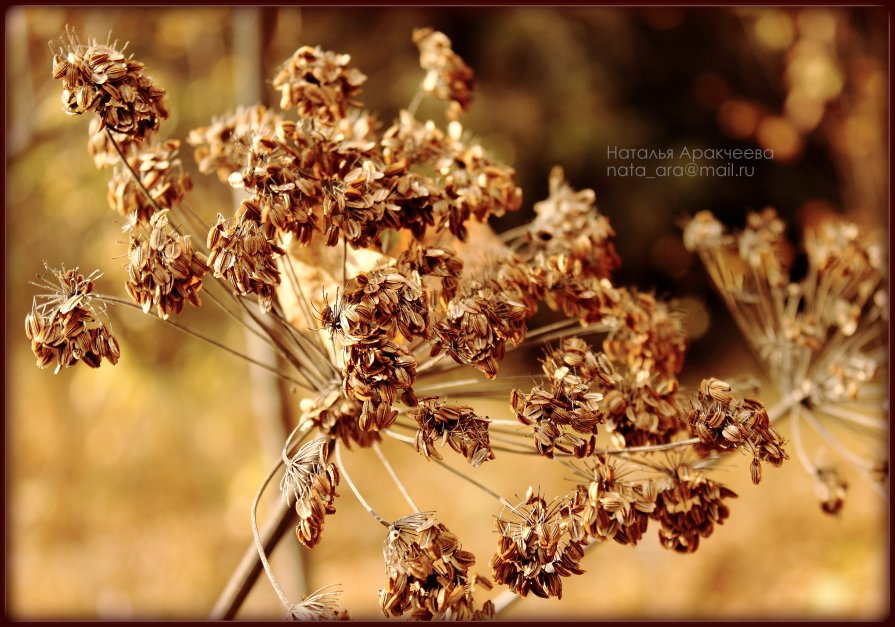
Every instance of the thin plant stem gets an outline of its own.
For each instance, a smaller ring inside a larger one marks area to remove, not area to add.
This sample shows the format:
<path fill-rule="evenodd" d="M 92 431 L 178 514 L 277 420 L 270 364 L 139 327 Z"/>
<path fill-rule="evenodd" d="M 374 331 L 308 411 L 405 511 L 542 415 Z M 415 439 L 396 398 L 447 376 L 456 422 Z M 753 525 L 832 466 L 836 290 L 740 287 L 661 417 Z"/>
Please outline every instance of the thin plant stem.
<path fill-rule="evenodd" d="M 306 391 L 313 392 L 314 388 L 307 381 L 303 382 L 284 374 L 277 368 L 261 362 L 254 359 L 190 328 L 182 324 L 170 319 L 158 318 L 162 322 L 170 325 L 185 333 L 227 352 L 268 371 Z M 97 294 L 94 298 L 103 301 L 131 307 L 142 311 L 142 307 L 136 304 L 115 296 Z"/>
<path fill-rule="evenodd" d="M 882 420 L 869 416 L 865 416 L 847 409 L 830 404 L 825 404 L 816 408 L 820 412 L 831 416 L 843 421 L 849 422 L 872 429 L 884 431 L 888 429 L 888 423 Z"/>
<path fill-rule="evenodd" d="M 811 411 L 807 409 L 803 409 L 805 417 L 815 430 L 844 458 L 857 469 L 863 471 L 868 471 L 872 469 L 874 465 L 871 461 L 855 453 L 843 445 L 827 428 L 821 421 L 817 419 Z"/>
<path fill-rule="evenodd" d="M 420 88 L 419 88 L 414 95 L 411 101 L 408 106 L 407 110 L 411 116 L 415 116 L 417 110 L 422 101 L 425 96 L 425 92 Z"/>
<path fill-rule="evenodd" d="M 140 178 L 130 165 L 122 149 L 112 134 L 110 129 L 106 126 L 105 131 L 107 138 L 111 143 L 115 149 L 122 163 L 128 171 L 135 182 L 143 192 L 150 203 L 157 212 L 162 212 L 163 209 L 145 186 Z"/>
<path fill-rule="evenodd" d="M 341 445 L 338 441 L 335 446 L 335 457 L 341 474 L 345 479 L 351 491 L 360 503 L 379 523 L 388 528 L 391 525 L 381 517 L 376 512 L 367 502 L 356 487 L 349 474 L 342 460 L 341 453 Z"/>
<path fill-rule="evenodd" d="M 263 570 L 258 550 L 253 541 L 246 549 L 242 559 L 231 575 L 229 580 L 212 609 L 209 620 L 231 620 L 235 617 Z M 268 521 L 260 532 L 264 553 L 270 555 L 283 537 L 293 526 L 294 508 L 285 507 L 279 500 L 276 506 L 278 510 Z"/>
<path fill-rule="evenodd" d="M 371 445 L 374 451 L 391 477 L 400 492 L 414 512 L 419 512 L 420 510 L 413 500 L 403 483 L 386 457 L 378 442 L 375 442 Z"/>
<path fill-rule="evenodd" d="M 796 406 L 792 413 L 792 432 L 793 442 L 797 456 L 802 466 L 811 477 L 816 477 L 818 473 L 816 466 L 809 460 L 805 450 L 801 434 L 801 417 L 800 406 Z"/>
<path fill-rule="evenodd" d="M 264 543 L 261 538 L 257 523 L 257 510 L 262 494 L 273 477 L 284 464 L 287 454 L 284 446 L 284 454 L 271 469 L 259 488 L 253 500 L 250 512 L 250 517 L 253 536 L 259 559 L 276 594 L 287 610 L 291 610 L 292 604 L 279 585 L 268 561 Z M 301 436 L 295 445 L 297 446 L 311 430 L 311 425 L 305 425 L 295 428 L 287 440 L 287 446 L 299 431 Z"/>

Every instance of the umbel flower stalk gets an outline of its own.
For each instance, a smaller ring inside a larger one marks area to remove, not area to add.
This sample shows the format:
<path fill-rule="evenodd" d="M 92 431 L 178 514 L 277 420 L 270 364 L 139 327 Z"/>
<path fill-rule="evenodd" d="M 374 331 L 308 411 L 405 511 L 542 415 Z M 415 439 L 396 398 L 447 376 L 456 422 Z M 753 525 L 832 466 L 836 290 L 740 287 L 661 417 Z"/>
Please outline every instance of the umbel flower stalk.
<path fill-rule="evenodd" d="M 253 502 L 251 520 L 259 559 L 290 619 L 347 619 L 335 589 L 320 590 L 295 603 L 276 582 L 257 523 L 257 505 L 268 484 L 279 474 L 286 516 L 294 512 L 296 540 L 310 549 L 322 541 L 326 519 L 339 515 L 339 489 L 346 487 L 385 530 L 382 614 L 424 619 L 489 619 L 501 606 L 475 596 L 497 584 L 518 596 L 561 597 L 563 580 L 583 574 L 585 550 L 607 540 L 634 546 L 653 526 L 664 548 L 690 554 L 729 517 L 734 493 L 712 477 L 712 467 L 733 450 L 749 457 L 752 483 L 788 459 L 788 445 L 774 424 L 781 415 L 821 415 L 879 426 L 847 405 L 873 377 L 879 363 L 873 348 L 888 313 L 879 255 L 851 226 L 822 231 L 809 244 L 810 271 L 803 283 L 789 283 L 776 251 L 783 225 L 770 212 L 751 217 L 745 234 L 732 238 L 712 217 L 699 213 L 683 234 L 697 252 L 784 396 L 772 409 L 710 376 L 692 393 L 678 383 L 688 343 L 675 307 L 652 294 L 616 284 L 611 276 L 620 264 L 609 219 L 598 211 L 593 190 L 574 190 L 558 166 L 550 173 L 548 198 L 534 204 L 535 220 L 500 237 L 490 229 L 487 218 L 518 210 L 523 202 L 513 168 L 496 160 L 459 121 L 472 104 L 473 74 L 443 33 L 421 28 L 413 33 L 425 74 L 414 102 L 386 127 L 360 101 L 367 79 L 347 55 L 304 46 L 287 61 L 273 79 L 282 111 L 249 106 L 216 119 L 187 137 L 200 169 L 246 194 L 237 211 L 223 210 L 207 225 L 186 202 L 192 183 L 181 170 L 178 141 L 158 136 L 168 113 L 164 90 L 143 74 L 145 67 L 111 45 L 82 44 L 71 34 L 53 59 L 53 76 L 63 82 L 63 108 L 70 114 L 94 113 L 88 147 L 98 167 L 112 167 L 109 205 L 127 219 L 128 294 L 132 307 L 221 347 L 220 343 L 173 320 L 186 305 L 206 307 L 200 296 L 247 326 L 281 357 L 283 366 L 262 365 L 295 385 L 301 417 Z M 475 572 L 476 559 L 431 511 L 420 512 L 378 443 L 387 437 L 415 447 L 422 467 L 456 453 L 468 467 L 453 473 L 495 498 L 497 541 L 488 576 Z M 115 363 L 120 352 L 98 305 L 128 303 L 93 291 L 98 276 L 60 270 L 25 320 L 38 366 Z M 477 469 L 507 455 L 537 455 L 572 468 L 575 478 L 554 497 L 529 487 L 520 503 L 512 503 L 476 479 Z M 384 520 L 361 493 L 344 464 L 343 452 L 373 447 L 410 508 L 398 520 Z M 544 349 L 540 369 L 523 378 L 502 376 L 505 359 L 535 346 Z M 445 102 L 447 125 L 416 119 L 416 105 L 427 96 Z M 827 511 L 835 511 L 844 488 L 828 470 L 817 469 Z M 481 396 L 503 400 L 504 414 L 485 417 L 475 406 Z M 532 316 L 547 308 L 559 321 L 530 329 Z M 449 383 L 444 375 L 465 372 Z"/>

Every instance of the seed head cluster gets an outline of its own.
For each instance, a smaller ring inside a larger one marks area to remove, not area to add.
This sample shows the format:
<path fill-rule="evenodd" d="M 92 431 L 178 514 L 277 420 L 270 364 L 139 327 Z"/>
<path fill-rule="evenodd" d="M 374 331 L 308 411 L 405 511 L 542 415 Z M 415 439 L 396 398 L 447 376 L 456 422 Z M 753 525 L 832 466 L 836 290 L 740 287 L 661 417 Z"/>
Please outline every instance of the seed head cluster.
<path fill-rule="evenodd" d="M 734 449 L 752 458 L 750 476 L 759 484 L 764 463 L 776 467 L 789 458 L 774 419 L 794 407 L 814 425 L 815 413 L 878 427 L 842 404 L 861 398 L 878 372 L 888 310 L 883 253 L 851 224 L 823 224 L 805 236 L 806 276 L 791 277 L 797 257 L 787 242 L 785 225 L 771 208 L 748 216 L 744 229 L 732 234 L 709 213 L 699 212 L 684 229 L 684 246 L 699 254 L 732 314 L 785 397 L 777 413 L 718 378 L 705 378 L 695 392 L 678 382 L 688 344 L 678 311 L 652 293 L 616 284 L 613 274 L 620 266 L 610 220 L 598 210 L 594 190 L 573 188 L 559 166 L 551 171 L 548 198 L 534 203 L 534 221 L 497 236 L 486 222 L 523 206 L 515 171 L 492 156 L 458 121 L 472 103 L 473 74 L 444 34 L 425 27 L 413 33 L 425 74 L 414 102 L 385 125 L 359 99 L 367 78 L 346 55 L 304 45 L 282 66 L 273 81 L 282 110 L 243 106 L 188 135 L 199 170 L 241 191 L 240 205 L 191 235 L 202 217 L 184 202 L 193 184 L 180 163 L 178 141 L 151 137 L 167 114 L 164 91 L 143 75 L 143 66 L 110 46 L 76 43 L 54 56 L 53 75 L 64 82 L 63 103 L 67 113 L 96 112 L 87 146 L 97 166 L 111 169 L 108 203 L 128 221 L 127 292 L 138 307 L 166 319 L 199 302 L 204 280 L 215 281 L 231 300 L 219 306 L 242 305 L 255 331 L 283 358 L 273 369 L 302 393 L 298 432 L 309 442 L 288 441 L 278 468 L 284 500 L 297 516 L 296 539 L 309 549 L 319 543 L 326 517 L 335 514 L 340 478 L 388 533 L 383 549 L 386 579 L 379 603 L 385 617 L 465 620 L 494 618 L 493 602 L 475 603 L 476 588 L 492 589 L 491 581 L 470 572 L 476 559 L 432 512 L 420 511 L 385 456 L 386 440 L 400 440 L 439 465 L 451 450 L 465 460 L 463 477 L 500 500 L 506 510 L 496 519 L 497 548 L 489 563 L 494 580 L 518 595 L 561 599 L 564 579 L 581 573 L 586 548 L 607 540 L 636 546 L 653 520 L 663 547 L 689 554 L 727 518 L 733 492 L 708 476 L 713 465 Z M 24 321 L 39 367 L 118 362 L 119 346 L 93 304 L 112 300 L 92 294 L 97 273 L 86 277 L 74 271 L 58 271 Z M 531 487 L 515 506 L 470 476 L 506 451 L 557 460 L 575 473 L 571 491 L 551 501 Z M 351 480 L 341 450 L 374 448 L 412 509 L 390 523 L 378 515 Z M 293 604 L 277 589 L 291 619 L 347 619 L 336 592 L 322 589 Z M 823 510 L 834 514 L 843 507 L 848 481 L 835 467 L 812 470 Z M 417 100 L 431 95 L 447 104 L 445 126 L 416 118 Z M 518 376 L 506 357 L 543 349 L 540 372 Z M 480 411 L 473 397 L 502 401 L 508 419 Z M 562 319 L 529 329 L 540 314 Z M 885 463 L 873 466 L 874 475 L 888 474 Z"/>

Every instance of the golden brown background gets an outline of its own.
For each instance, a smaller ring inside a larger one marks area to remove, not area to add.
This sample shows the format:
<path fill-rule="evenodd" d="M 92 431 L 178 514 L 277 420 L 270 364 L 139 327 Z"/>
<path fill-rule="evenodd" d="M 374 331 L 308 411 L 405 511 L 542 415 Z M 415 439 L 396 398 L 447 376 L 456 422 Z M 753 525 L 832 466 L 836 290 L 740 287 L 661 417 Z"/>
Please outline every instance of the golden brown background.
<path fill-rule="evenodd" d="M 844 213 L 867 227 L 886 225 L 886 13 L 876 9 L 328 9 L 76 9 L 20 7 L 6 12 L 7 130 L 7 613 L 16 619 L 205 617 L 250 541 L 248 504 L 279 449 L 270 428 L 270 394 L 244 363 L 129 309 L 110 313 L 123 353 L 118 367 L 73 368 L 57 375 L 36 369 L 21 327 L 43 262 L 105 271 L 99 291 L 121 294 L 124 280 L 123 237 L 105 200 L 107 173 L 95 170 L 86 152 L 87 120 L 63 114 L 47 44 L 71 25 L 80 36 L 123 41 L 168 93 L 172 116 L 161 129 L 175 139 L 239 104 L 253 104 L 258 90 L 276 104 L 268 82 L 277 66 L 303 43 L 349 53 L 368 79 L 363 101 L 387 123 L 410 100 L 422 76 L 409 33 L 426 24 L 444 31 L 477 74 L 476 104 L 463 122 L 496 154 L 516 167 L 526 198 L 523 212 L 495 224 L 498 230 L 520 223 L 546 192 L 549 168 L 560 163 L 575 186 L 596 188 L 601 210 L 613 221 L 623 265 L 617 280 L 681 299 L 694 338 L 683 382 L 692 385 L 704 376 L 760 375 L 699 268 L 679 245 L 678 219 L 706 208 L 735 225 L 747 210 L 772 204 L 796 226 L 823 212 Z M 744 459 L 734 458 L 718 475 L 741 495 L 731 504 L 732 516 L 694 555 L 680 556 L 661 549 L 652 531 L 638 548 L 599 546 L 582 563 L 589 573 L 566 581 L 563 601 L 523 600 L 504 614 L 510 618 L 879 618 L 888 611 L 888 505 L 854 476 L 847 506 L 838 519 L 821 514 L 808 479 L 794 459 L 753 488 Z M 306 554 L 310 588 L 341 582 L 345 606 L 354 618 L 378 618 L 377 595 L 383 580 L 382 531 L 341 486 L 338 513 L 327 521 L 323 542 L 309 554 L 288 535 L 272 560 L 292 597 L 300 598 L 292 572 L 299 552 Z M 478 558 L 482 573 L 494 548 L 497 504 L 398 442 L 385 447 L 421 508 L 432 509 Z M 776 159 L 756 163 L 756 177 L 645 180 L 606 176 L 607 148 L 773 147 Z M 509 498 L 533 484 L 553 495 L 569 488 L 567 472 L 549 464 L 502 457 L 474 476 Z M 345 460 L 366 496 L 386 518 L 403 515 L 402 500 L 369 450 Z M 199 176 L 187 146 L 181 154 L 197 185 L 188 202 L 207 218 L 232 212 L 231 192 L 212 177 Z M 239 348 L 245 343 L 242 330 L 208 305 L 185 314 L 182 321 Z M 279 618 L 282 610 L 266 581 L 261 580 L 240 616 Z M 810 46 L 832 34 L 837 44 L 832 60 Z M 419 115 L 441 119 L 438 106 L 424 106 Z M 507 407 L 490 407 L 491 416 L 507 417 Z M 792 94 L 800 80 L 814 86 Z"/>

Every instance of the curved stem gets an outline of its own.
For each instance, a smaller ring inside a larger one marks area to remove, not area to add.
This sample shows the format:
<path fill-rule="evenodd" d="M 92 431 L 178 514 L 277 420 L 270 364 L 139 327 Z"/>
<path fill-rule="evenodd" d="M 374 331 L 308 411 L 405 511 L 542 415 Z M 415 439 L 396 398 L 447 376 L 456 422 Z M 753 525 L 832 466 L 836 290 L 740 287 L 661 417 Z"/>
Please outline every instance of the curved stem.
<path fill-rule="evenodd" d="M 283 460 L 279 458 L 259 488 L 252 503 L 250 514 L 252 530 L 256 549 L 260 560 L 266 574 L 274 590 L 284 607 L 288 610 L 292 607 L 292 604 L 280 587 L 274 575 L 267 558 L 257 524 L 257 508 L 262 494 L 272 478 L 283 465 Z"/>

